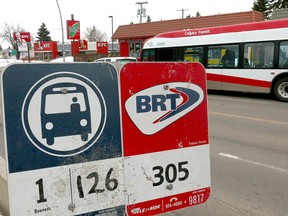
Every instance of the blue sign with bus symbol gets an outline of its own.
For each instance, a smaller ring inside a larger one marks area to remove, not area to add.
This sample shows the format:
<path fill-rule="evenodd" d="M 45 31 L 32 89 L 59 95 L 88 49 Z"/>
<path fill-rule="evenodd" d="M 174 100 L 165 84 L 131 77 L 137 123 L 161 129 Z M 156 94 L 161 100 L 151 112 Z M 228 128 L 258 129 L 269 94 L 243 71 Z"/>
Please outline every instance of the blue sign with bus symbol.
<path fill-rule="evenodd" d="M 7 152 L 9 160 L 9 171 L 13 173 L 28 170 L 32 170 L 91 161 L 103 160 L 122 156 L 122 145 L 119 100 L 118 72 L 114 66 L 109 64 L 87 63 L 71 63 L 55 64 L 43 63 L 41 64 L 17 64 L 7 67 L 2 74 L 2 82 L 3 90 L 5 125 L 6 130 L 5 134 L 7 142 Z"/>
<path fill-rule="evenodd" d="M 81 141 L 87 141 L 89 132 L 91 134 L 91 125 L 90 108 L 87 91 L 85 87 L 75 83 L 58 83 L 46 87 L 42 92 L 41 103 L 41 115 L 42 137 L 47 139 L 47 145 L 54 145 L 54 137 L 58 137 L 78 134 L 81 135 Z M 67 120 L 70 122 L 67 125 Z"/>
<path fill-rule="evenodd" d="M 78 154 L 86 150 L 91 147 L 101 134 L 105 125 L 107 114 L 105 101 L 99 89 L 90 81 L 86 78 L 70 72 L 54 73 L 45 77 L 34 85 L 30 90 L 25 98 L 22 110 L 23 123 L 26 134 L 37 148 L 46 153 L 57 156 L 69 156 Z"/>

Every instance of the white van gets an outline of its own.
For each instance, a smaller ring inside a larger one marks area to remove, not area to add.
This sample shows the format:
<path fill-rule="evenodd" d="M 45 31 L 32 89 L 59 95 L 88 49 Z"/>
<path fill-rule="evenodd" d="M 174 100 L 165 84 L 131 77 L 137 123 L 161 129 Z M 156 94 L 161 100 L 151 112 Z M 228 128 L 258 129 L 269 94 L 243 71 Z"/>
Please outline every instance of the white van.
<path fill-rule="evenodd" d="M 120 65 L 123 65 L 129 62 L 137 62 L 137 59 L 133 57 L 109 57 L 105 58 L 100 58 L 95 60 L 94 62 L 118 62 L 122 64 Z"/>

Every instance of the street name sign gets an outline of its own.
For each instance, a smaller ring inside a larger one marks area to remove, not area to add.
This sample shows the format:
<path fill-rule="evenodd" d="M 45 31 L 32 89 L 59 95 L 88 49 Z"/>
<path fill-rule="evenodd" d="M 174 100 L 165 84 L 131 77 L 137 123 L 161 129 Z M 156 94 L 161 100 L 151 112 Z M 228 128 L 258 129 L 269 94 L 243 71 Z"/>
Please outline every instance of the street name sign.
<path fill-rule="evenodd" d="M 139 63 L 137 64 L 127 64 L 123 66 L 120 72 L 121 105 L 123 136 L 124 168 L 126 211 L 128 215 L 155 215 L 203 203 L 207 200 L 210 194 L 211 179 L 210 174 L 210 161 L 208 127 L 206 81 L 205 69 L 198 63 Z"/>

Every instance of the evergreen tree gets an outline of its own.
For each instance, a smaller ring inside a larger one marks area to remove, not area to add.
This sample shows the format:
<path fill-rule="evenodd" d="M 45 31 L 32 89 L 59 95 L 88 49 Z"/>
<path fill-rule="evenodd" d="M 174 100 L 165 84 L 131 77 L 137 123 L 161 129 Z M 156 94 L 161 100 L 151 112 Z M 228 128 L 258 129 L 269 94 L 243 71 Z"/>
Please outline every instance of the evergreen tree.
<path fill-rule="evenodd" d="M 38 30 L 37 34 L 38 36 L 36 37 L 38 41 L 51 41 L 51 37 L 49 36 L 50 32 L 46 27 L 46 26 L 43 22 L 42 24 Z"/>
<path fill-rule="evenodd" d="M 151 22 L 151 19 L 149 15 L 147 17 L 147 22 Z"/>
<path fill-rule="evenodd" d="M 264 15 L 266 19 L 271 19 L 273 11 L 277 9 L 279 9 L 288 8 L 288 1 L 286 0 L 254 0 L 252 10 L 262 12 Z"/>
<path fill-rule="evenodd" d="M 279 9 L 288 8 L 288 1 L 286 0 L 269 0 L 273 9 L 276 10 L 274 9 Z"/>
<path fill-rule="evenodd" d="M 254 0 L 252 10 L 262 12 L 266 19 L 271 19 L 271 6 L 269 0 Z"/>

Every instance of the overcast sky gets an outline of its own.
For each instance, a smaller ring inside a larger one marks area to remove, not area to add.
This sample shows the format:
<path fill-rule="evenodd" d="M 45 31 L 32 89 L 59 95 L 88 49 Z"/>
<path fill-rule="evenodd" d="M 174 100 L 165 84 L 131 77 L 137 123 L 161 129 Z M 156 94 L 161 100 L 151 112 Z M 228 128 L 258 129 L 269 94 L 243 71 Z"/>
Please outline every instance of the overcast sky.
<path fill-rule="evenodd" d="M 135 3 L 146 1 L 128 0 L 106 0 L 102 1 L 94 0 L 82 0 L 78 1 L 70 0 L 58 0 L 61 10 L 64 29 L 65 41 L 68 41 L 66 35 L 66 20 L 71 20 L 71 14 L 74 14 L 74 19 L 80 21 L 81 35 L 83 39 L 86 28 L 94 26 L 98 29 L 107 34 L 110 39 L 112 32 L 112 24 L 110 16 L 113 16 L 113 31 L 115 32 L 119 25 L 124 25 L 132 23 L 139 23 L 140 19 L 137 15 L 137 9 L 141 6 Z M 32 37 L 36 37 L 41 24 L 45 23 L 47 28 L 53 41 L 62 41 L 61 21 L 56 0 L 43 1 L 41 0 L 15 0 L 11 1 L 5 0 L 1 0 L 0 19 L 0 33 L 3 32 L 4 23 L 11 25 L 16 25 L 18 24 L 31 34 Z M 149 15 L 152 21 L 169 20 L 182 18 L 182 9 L 184 9 L 184 18 L 188 15 L 195 16 L 197 10 L 203 16 L 228 13 L 251 11 L 254 0 L 178 0 L 174 1 L 162 0 L 147 0 L 148 3 L 142 5 L 146 10 L 146 14 Z M 145 17 L 142 22 L 147 22 Z M 0 37 L 0 43 L 3 41 Z"/>

